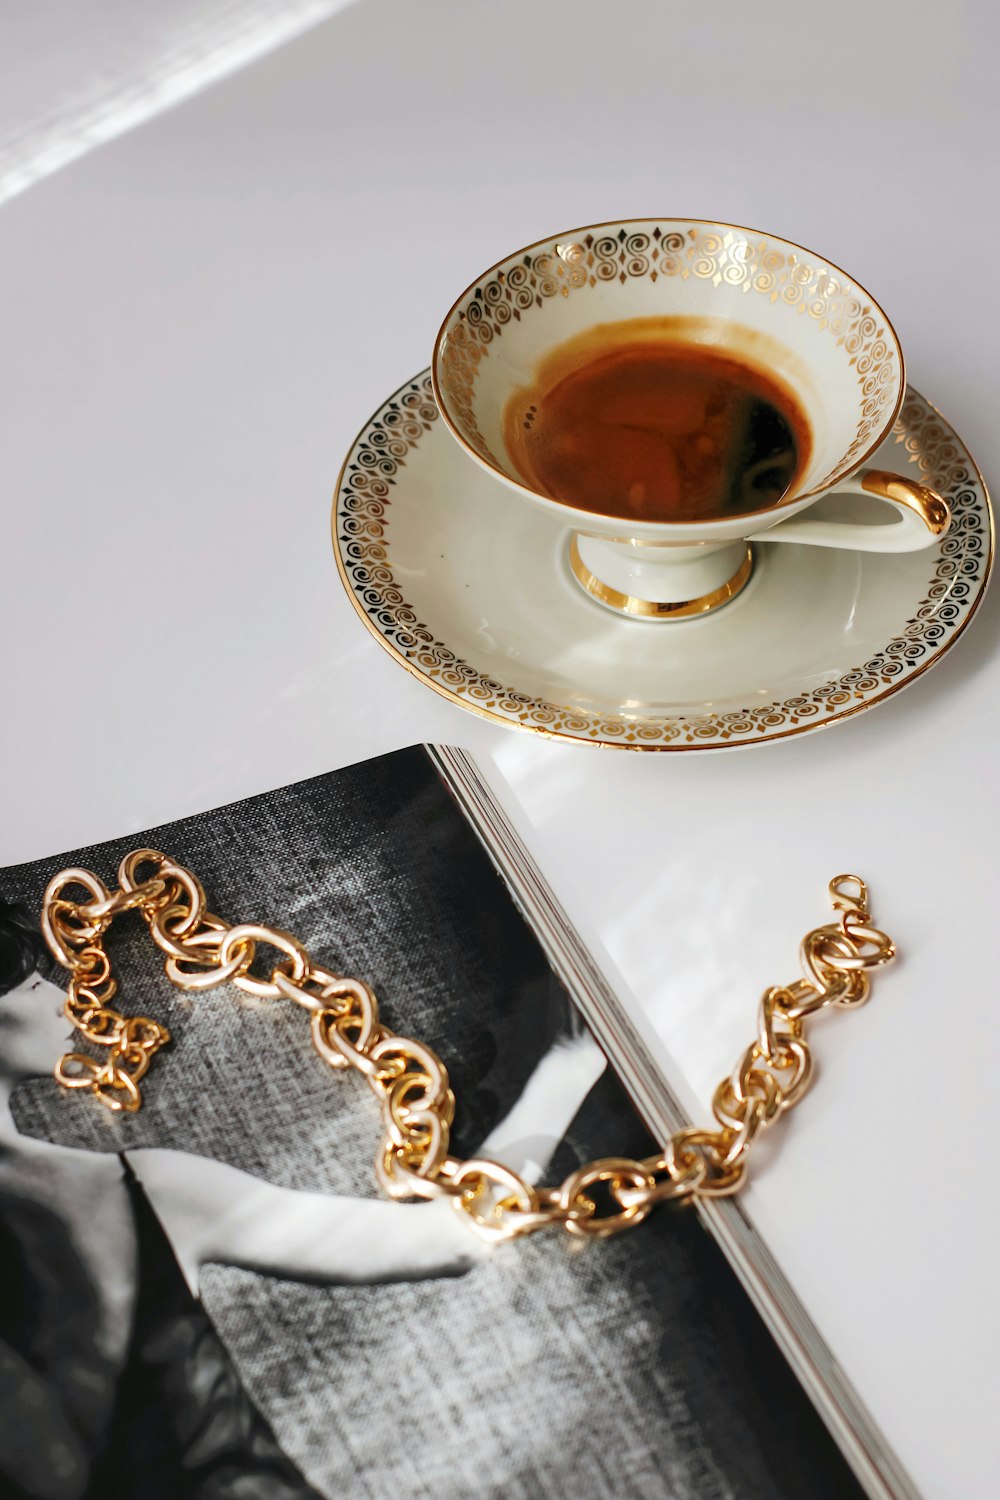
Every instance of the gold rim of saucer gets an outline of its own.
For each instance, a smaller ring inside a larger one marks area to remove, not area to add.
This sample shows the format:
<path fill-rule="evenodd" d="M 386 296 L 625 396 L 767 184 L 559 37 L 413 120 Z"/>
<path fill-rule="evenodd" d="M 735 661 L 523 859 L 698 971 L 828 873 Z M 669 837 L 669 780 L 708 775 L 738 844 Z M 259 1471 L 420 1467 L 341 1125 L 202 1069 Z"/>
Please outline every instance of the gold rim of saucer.
<path fill-rule="evenodd" d="M 340 467 L 331 505 L 331 537 L 336 568 L 345 593 L 366 630 L 398 665 L 438 696 L 492 724 L 554 741 L 641 753 L 680 754 L 755 746 L 818 732 L 863 713 L 901 692 L 936 665 L 962 638 L 979 609 L 991 579 L 995 555 L 995 523 L 990 493 L 978 464 L 949 420 L 911 386 L 894 432 L 895 440 L 940 486 L 942 476 L 935 471 L 934 460 L 941 449 L 967 463 L 971 472 L 960 484 L 973 509 L 981 504 L 985 557 L 966 612 L 947 625 L 947 638 L 937 642 L 927 657 L 896 680 L 882 682 L 870 695 L 832 683 L 845 703 L 823 717 L 798 718 L 781 713 L 762 732 L 728 737 L 649 738 L 608 733 L 604 714 L 590 716 L 594 726 L 586 733 L 561 727 L 558 706 L 545 705 L 546 719 L 532 717 L 529 705 L 515 717 L 492 706 L 486 687 L 506 691 L 464 664 L 455 687 L 442 680 L 450 654 L 445 644 L 430 637 L 433 662 L 426 666 L 415 651 L 402 645 L 394 609 L 403 609 L 412 614 L 404 598 L 398 607 L 382 596 L 382 585 L 369 578 L 366 584 L 357 576 L 358 561 L 349 554 L 354 545 L 371 548 L 370 536 L 385 554 L 385 509 L 394 480 L 384 481 L 385 497 L 374 502 L 373 517 L 359 534 L 358 519 L 344 507 L 356 466 L 363 477 L 371 470 L 355 464 L 358 449 L 387 412 L 398 419 L 400 404 L 409 396 L 429 403 L 429 409 L 414 425 L 418 430 L 411 443 L 430 433 L 430 425 L 440 414 L 434 405 L 429 369 L 407 381 L 381 403 L 353 440 Z M 910 430 L 905 420 L 909 403 L 930 420 L 928 432 Z M 390 586 L 395 589 L 398 583 L 385 557 Z M 341 536 L 341 521 L 353 523 Z"/>
<path fill-rule="evenodd" d="M 577 537 L 575 533 L 570 541 L 569 562 L 574 578 L 586 592 L 603 606 L 617 613 L 642 619 L 672 621 L 695 617 L 717 609 L 732 601 L 740 594 L 751 577 L 754 559 L 752 546 L 748 543 L 745 557 L 730 579 L 714 590 L 691 600 L 666 602 L 649 600 L 629 595 L 614 589 L 595 576 L 584 563 L 579 551 Z"/>

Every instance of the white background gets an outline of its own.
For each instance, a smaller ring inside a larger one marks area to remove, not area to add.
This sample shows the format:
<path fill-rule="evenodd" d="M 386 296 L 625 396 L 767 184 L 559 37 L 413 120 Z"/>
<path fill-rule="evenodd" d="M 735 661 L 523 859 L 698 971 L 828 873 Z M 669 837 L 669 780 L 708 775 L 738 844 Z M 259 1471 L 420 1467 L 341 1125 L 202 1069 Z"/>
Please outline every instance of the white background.
<path fill-rule="evenodd" d="M 991 1496 L 996 1374 L 993 925 L 1000 594 L 988 599 L 964 643 L 904 696 L 823 735 L 737 754 L 633 757 L 553 746 L 490 728 L 431 696 L 378 650 L 339 591 L 328 539 L 329 498 L 344 449 L 381 399 L 428 363 L 434 330 L 453 297 L 480 269 L 523 242 L 594 219 L 662 213 L 747 222 L 817 248 L 872 289 L 899 330 L 913 382 L 955 422 L 989 480 L 1000 471 L 994 372 L 998 319 L 995 47 L 986 0 L 919 12 L 897 1 L 818 10 L 774 0 L 696 10 L 671 4 L 363 2 L 9 200 L 0 217 L 4 662 L 3 863 L 140 828 L 423 738 L 473 745 L 494 765 L 507 801 L 561 899 L 655 1033 L 666 1071 L 696 1116 L 746 1039 L 762 984 L 792 977 L 795 943 L 822 914 L 826 878 L 859 867 L 906 958 L 865 1012 L 816 1023 L 823 1076 L 750 1189 L 751 1215 L 927 1499 Z M 55 164 L 52 141 L 72 138 L 72 86 L 98 45 L 90 19 L 126 6 L 50 4 L 52 35 L 20 30 L 0 63 L 16 118 L 0 117 L 0 137 L 24 182 Z M 120 60 L 133 99 L 162 85 L 169 27 Z M 181 92 L 228 71 L 222 46 L 205 51 Z M 46 119 L 34 160 L 16 119 Z"/>

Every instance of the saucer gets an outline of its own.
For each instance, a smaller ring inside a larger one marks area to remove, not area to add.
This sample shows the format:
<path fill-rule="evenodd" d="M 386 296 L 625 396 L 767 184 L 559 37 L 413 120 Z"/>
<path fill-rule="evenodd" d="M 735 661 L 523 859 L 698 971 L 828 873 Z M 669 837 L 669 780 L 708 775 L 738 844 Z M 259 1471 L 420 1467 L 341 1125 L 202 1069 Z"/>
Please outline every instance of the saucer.
<path fill-rule="evenodd" d="M 937 489 L 953 507 L 953 526 L 940 543 L 917 553 L 876 554 L 790 544 L 755 544 L 753 576 L 738 597 L 711 615 L 662 627 L 612 613 L 584 593 L 570 572 L 569 528 L 540 508 L 523 502 L 465 455 L 439 418 L 426 371 L 393 394 L 362 429 L 343 465 L 334 502 L 332 538 L 340 577 L 366 627 L 406 670 L 461 707 L 505 726 L 565 740 L 632 749 L 676 751 L 733 748 L 811 732 L 873 707 L 920 676 L 951 647 L 971 620 L 987 586 L 993 555 L 993 516 L 985 484 L 971 456 L 947 421 L 910 386 L 892 432 L 871 460 Z"/>

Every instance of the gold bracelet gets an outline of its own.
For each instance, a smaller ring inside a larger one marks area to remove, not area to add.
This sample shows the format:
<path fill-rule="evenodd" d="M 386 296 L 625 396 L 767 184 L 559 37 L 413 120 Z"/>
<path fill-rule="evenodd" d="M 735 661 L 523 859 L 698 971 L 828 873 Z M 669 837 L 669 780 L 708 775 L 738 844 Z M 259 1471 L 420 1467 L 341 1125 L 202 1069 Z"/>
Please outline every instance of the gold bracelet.
<path fill-rule="evenodd" d="M 749 1151 L 757 1135 L 801 1098 L 812 1080 L 812 1057 L 804 1035 L 805 1018 L 826 1006 L 855 1007 L 869 998 L 869 972 L 896 956 L 891 938 L 871 924 L 867 886 L 857 875 L 837 875 L 828 888 L 838 920 L 810 931 L 800 947 L 803 977 L 784 987 L 768 988 L 760 1002 L 756 1037 L 715 1091 L 712 1106 L 716 1124 L 711 1130 L 690 1127 L 674 1132 L 661 1152 L 642 1159 L 606 1158 L 577 1169 L 557 1188 L 536 1188 L 501 1163 L 480 1157 L 461 1161 L 448 1153 L 455 1102 L 446 1068 L 431 1048 L 394 1032 L 380 1020 L 376 996 L 363 980 L 341 976 L 313 962 L 303 945 L 284 930 L 252 923 L 230 924 L 207 911 L 204 887 L 192 873 L 158 850 L 138 849 L 122 859 L 115 892 L 85 868 L 66 868 L 51 880 L 43 896 L 42 931 L 55 958 L 70 971 L 65 1014 L 87 1041 L 105 1050 L 106 1061 L 80 1052 L 65 1055 L 54 1074 L 66 1088 L 87 1090 L 113 1111 L 135 1111 L 141 1106 L 140 1084 L 156 1051 L 171 1039 L 167 1028 L 146 1016 L 125 1017 L 108 1005 L 118 990 L 102 940 L 116 915 L 138 909 L 165 958 L 165 972 L 173 984 L 186 991 L 205 991 L 227 982 L 258 996 L 291 1000 L 309 1012 L 313 1046 L 331 1068 L 353 1067 L 365 1076 L 381 1103 L 383 1135 L 375 1165 L 378 1181 L 390 1198 L 448 1198 L 484 1238 L 498 1242 L 559 1224 L 576 1237 L 604 1237 L 640 1223 L 658 1202 L 732 1194 L 745 1179 Z M 251 972 L 260 949 L 268 946 L 280 955 L 266 978 Z M 63 895 L 72 886 L 82 886 L 90 899 L 76 903 Z"/>

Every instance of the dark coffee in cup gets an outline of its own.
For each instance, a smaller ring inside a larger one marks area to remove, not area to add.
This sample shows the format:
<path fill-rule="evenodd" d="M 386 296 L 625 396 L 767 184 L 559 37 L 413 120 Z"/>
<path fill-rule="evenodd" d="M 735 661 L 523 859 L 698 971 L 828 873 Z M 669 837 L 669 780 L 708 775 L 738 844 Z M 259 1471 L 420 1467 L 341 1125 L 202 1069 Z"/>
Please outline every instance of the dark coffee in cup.
<path fill-rule="evenodd" d="M 515 391 L 504 411 L 504 435 L 509 455 L 527 485 L 553 499 L 600 515 L 659 522 L 708 521 L 766 510 L 777 504 L 799 475 L 809 455 L 809 424 L 793 395 L 779 380 L 731 348 L 689 339 L 678 332 L 685 319 L 644 319 L 639 333 L 633 324 L 603 325 L 547 355 L 531 385 Z"/>

